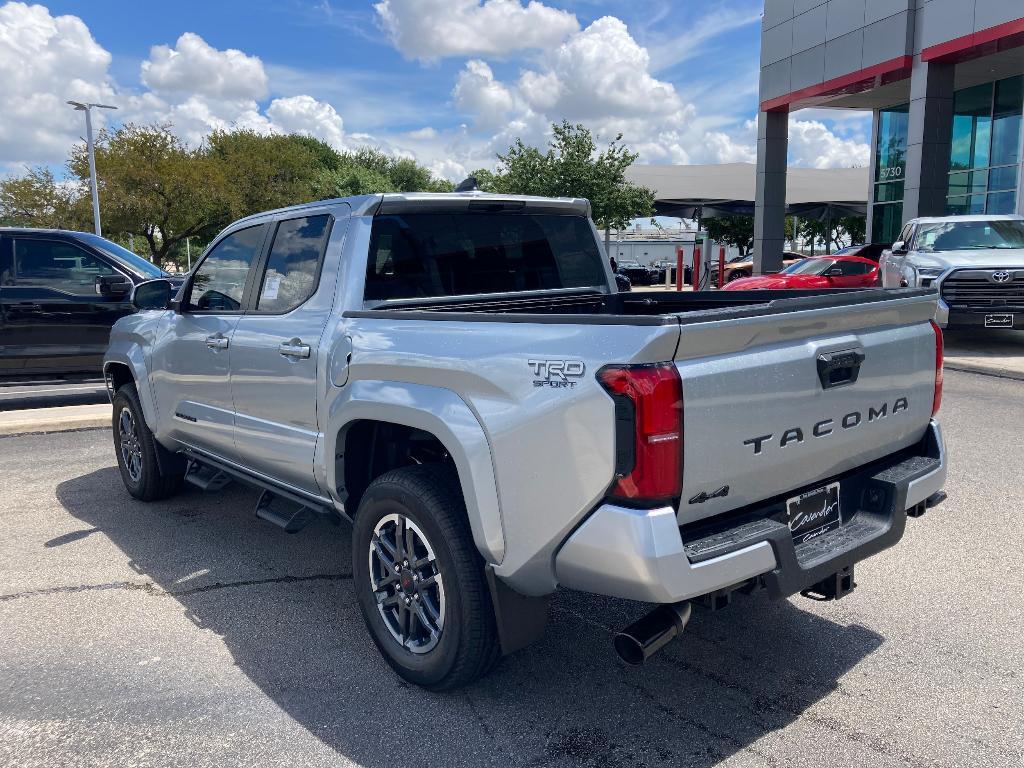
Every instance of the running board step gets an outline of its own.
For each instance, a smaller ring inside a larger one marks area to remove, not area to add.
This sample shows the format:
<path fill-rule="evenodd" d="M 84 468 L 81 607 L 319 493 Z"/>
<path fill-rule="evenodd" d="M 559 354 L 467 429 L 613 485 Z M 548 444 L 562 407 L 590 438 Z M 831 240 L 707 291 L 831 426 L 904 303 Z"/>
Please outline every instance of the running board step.
<path fill-rule="evenodd" d="M 280 496 L 269 490 L 264 490 L 259 499 L 256 506 L 256 516 L 281 528 L 288 533 L 295 533 L 299 531 L 312 521 L 317 515 L 317 511 L 293 500 Z"/>
<path fill-rule="evenodd" d="M 192 460 L 188 465 L 184 480 L 204 491 L 211 492 L 218 491 L 232 482 L 232 478 L 227 474 L 217 469 Z"/>

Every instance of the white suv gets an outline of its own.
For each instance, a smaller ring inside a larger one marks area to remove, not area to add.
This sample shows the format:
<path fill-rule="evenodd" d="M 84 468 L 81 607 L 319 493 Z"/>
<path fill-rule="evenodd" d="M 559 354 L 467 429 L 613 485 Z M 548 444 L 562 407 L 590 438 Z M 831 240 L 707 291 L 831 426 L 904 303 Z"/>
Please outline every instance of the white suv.
<path fill-rule="evenodd" d="M 913 219 L 906 224 L 890 250 L 884 252 L 880 260 L 882 283 L 886 288 L 935 286 L 940 294 L 936 319 L 944 327 L 1024 328 L 1024 217 L 1014 215 L 986 216 L 956 216 Z"/>

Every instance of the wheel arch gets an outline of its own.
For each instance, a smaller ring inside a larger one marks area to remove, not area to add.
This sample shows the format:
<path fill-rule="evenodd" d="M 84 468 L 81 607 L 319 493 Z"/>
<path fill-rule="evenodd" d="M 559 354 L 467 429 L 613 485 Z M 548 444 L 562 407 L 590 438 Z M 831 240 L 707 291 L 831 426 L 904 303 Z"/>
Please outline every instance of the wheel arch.
<path fill-rule="evenodd" d="M 344 396 L 335 401 L 329 415 L 326 436 L 328 482 L 331 493 L 354 514 L 360 488 L 349 488 L 346 481 L 346 466 L 351 476 L 352 466 L 370 463 L 375 469 L 368 475 L 362 475 L 363 482 L 401 464 L 375 461 L 382 448 L 372 440 L 415 440 L 423 444 L 435 439 L 454 464 L 462 491 L 475 544 L 488 562 L 499 564 L 504 557 L 505 545 L 497 488 L 490 447 L 486 434 L 472 410 L 455 392 L 437 387 L 408 383 L 359 381 L 348 385 Z"/>
<path fill-rule="evenodd" d="M 136 388 L 146 422 L 151 431 L 156 432 L 157 422 L 157 412 L 150 388 L 147 372 L 141 349 L 133 344 L 130 348 L 116 349 L 111 347 L 103 361 L 103 374 L 111 400 L 118 389 L 126 383 L 134 383 Z"/>

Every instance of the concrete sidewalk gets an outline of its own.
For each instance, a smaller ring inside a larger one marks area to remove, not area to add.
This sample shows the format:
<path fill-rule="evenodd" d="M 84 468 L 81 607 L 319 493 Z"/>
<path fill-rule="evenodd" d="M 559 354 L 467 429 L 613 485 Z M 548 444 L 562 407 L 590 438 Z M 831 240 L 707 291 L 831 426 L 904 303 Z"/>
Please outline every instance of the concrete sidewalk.
<path fill-rule="evenodd" d="M 81 405 L 6 411 L 0 413 L 0 436 L 69 431 L 80 429 L 110 427 L 112 416 L 111 404 Z"/>
<path fill-rule="evenodd" d="M 976 329 L 967 331 L 959 331 L 947 330 L 944 335 L 945 343 L 945 366 L 952 370 L 958 370 L 1024 380 L 1024 331 L 988 329 Z"/>

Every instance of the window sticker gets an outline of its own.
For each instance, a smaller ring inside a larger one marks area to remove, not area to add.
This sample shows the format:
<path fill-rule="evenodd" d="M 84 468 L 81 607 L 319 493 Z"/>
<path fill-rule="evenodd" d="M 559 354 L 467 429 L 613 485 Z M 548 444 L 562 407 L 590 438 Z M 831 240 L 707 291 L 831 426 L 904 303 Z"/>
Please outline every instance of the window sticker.
<path fill-rule="evenodd" d="M 278 274 L 269 274 L 266 278 L 261 298 L 267 300 L 277 300 L 280 287 L 282 280 L 282 276 Z"/>

